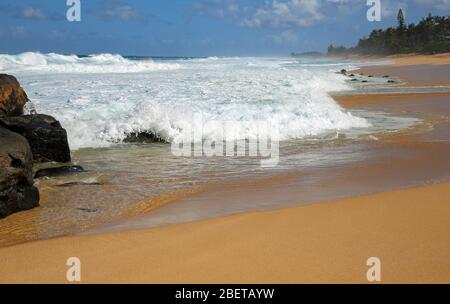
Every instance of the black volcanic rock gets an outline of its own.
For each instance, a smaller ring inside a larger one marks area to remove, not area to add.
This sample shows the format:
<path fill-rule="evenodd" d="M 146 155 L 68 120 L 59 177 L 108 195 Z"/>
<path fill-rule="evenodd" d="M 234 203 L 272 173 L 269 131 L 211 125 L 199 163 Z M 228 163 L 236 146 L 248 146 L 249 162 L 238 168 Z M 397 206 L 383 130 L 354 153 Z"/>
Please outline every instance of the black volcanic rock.
<path fill-rule="evenodd" d="M 70 150 L 67 138 L 67 133 L 66 131 L 57 120 L 50 116 L 41 114 L 37 114 L 33 115 L 28 115 L 13 117 L 4 117 L 0 118 L 0 126 L 1 126 L 21 135 L 26 138 L 31 148 L 33 156 L 33 161 L 36 163 L 51 162 L 59 162 L 63 163 L 72 161 L 71 160 Z"/>
<path fill-rule="evenodd" d="M 0 126 L 0 218 L 3 218 L 15 212 L 32 209 L 39 206 L 39 193 L 37 188 L 33 186 L 32 169 L 32 155 L 30 147 L 26 139 L 20 135 L 10 131 Z"/>
<path fill-rule="evenodd" d="M 125 143 L 167 143 L 167 141 L 158 136 L 151 132 L 135 132 L 133 133 L 127 134 L 126 138 L 122 141 Z"/>
<path fill-rule="evenodd" d="M 57 177 L 86 172 L 81 166 L 64 166 L 60 167 L 48 168 L 42 169 L 37 171 L 34 177 L 34 178 L 53 177 Z"/>

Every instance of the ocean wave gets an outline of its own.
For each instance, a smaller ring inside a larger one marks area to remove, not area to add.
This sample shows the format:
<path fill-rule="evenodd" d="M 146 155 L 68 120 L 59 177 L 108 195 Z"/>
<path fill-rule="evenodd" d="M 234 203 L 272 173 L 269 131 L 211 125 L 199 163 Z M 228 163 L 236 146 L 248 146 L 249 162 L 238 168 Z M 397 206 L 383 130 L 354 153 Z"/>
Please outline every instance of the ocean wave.
<path fill-rule="evenodd" d="M 53 53 L 45 54 L 37 52 L 28 52 L 15 55 L 10 55 L 0 54 L 0 71 L 13 72 L 22 71 L 39 72 L 72 73 L 132 73 L 152 71 L 178 69 L 180 66 L 174 63 L 161 63 L 155 62 L 149 59 L 143 60 L 130 60 L 116 54 L 98 54 L 86 56 L 68 55 L 64 55 Z"/>
<path fill-rule="evenodd" d="M 366 119 L 355 116 L 341 108 L 330 96 L 328 92 L 352 89 L 345 83 L 345 77 L 334 72 L 330 72 L 328 68 L 304 67 L 299 64 L 286 68 L 287 58 L 237 58 L 233 59 L 218 59 L 207 62 L 195 60 L 169 62 L 180 62 L 181 68 L 171 73 L 102 74 L 82 75 L 58 73 L 49 73 L 44 77 L 30 73 L 22 73 L 20 80 L 39 112 L 49 113 L 59 119 L 68 132 L 70 144 L 73 149 L 110 146 L 123 141 L 128 133 L 150 132 L 170 142 L 190 141 L 193 115 L 201 115 L 203 120 L 202 140 L 221 140 L 224 130 L 221 122 L 238 122 L 231 127 L 236 134 L 248 137 L 254 136 L 257 122 L 268 122 L 279 127 L 279 138 L 283 140 L 298 139 L 330 131 L 369 127 L 370 123 Z M 96 55 L 85 59 L 75 56 L 63 57 L 64 62 L 86 60 L 90 62 L 122 62 L 128 60 L 114 55 Z M 41 60 L 43 57 L 32 58 L 24 56 L 23 62 Z M 52 60 L 61 61 L 60 56 L 51 55 Z M 260 137 L 266 134 L 258 133 Z M 49 58 L 44 62 L 49 63 Z"/>

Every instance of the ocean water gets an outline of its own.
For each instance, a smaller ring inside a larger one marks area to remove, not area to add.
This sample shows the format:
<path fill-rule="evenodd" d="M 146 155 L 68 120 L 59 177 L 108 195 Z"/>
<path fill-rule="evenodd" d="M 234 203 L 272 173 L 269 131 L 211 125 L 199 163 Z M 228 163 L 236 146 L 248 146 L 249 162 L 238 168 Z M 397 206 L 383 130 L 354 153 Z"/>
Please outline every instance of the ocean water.
<path fill-rule="evenodd" d="M 345 82 L 344 76 L 332 73 L 340 64 L 336 62 L 312 63 L 290 58 L 228 58 L 162 59 L 138 58 L 128 59 L 118 55 L 105 54 L 83 57 L 54 54 L 27 53 L 14 56 L 0 55 L 0 69 L 18 75 L 37 111 L 48 113 L 57 117 L 68 130 L 69 140 L 73 149 L 105 147 L 122 141 L 129 132 L 150 131 L 171 142 L 186 139 L 188 127 L 191 123 L 192 114 L 202 114 L 205 121 L 236 121 L 249 123 L 245 128 L 250 128 L 255 121 L 275 121 L 279 126 L 281 140 L 297 139 L 321 134 L 330 130 L 344 130 L 356 127 L 370 127 L 371 123 L 344 110 L 329 96 L 329 92 L 352 89 Z M 204 133 L 204 139 L 218 139 L 221 134 L 212 127 Z M 248 130 L 236 130 L 238 134 L 255 133 Z"/>
<path fill-rule="evenodd" d="M 17 238 L 35 239 L 78 232 L 85 228 L 146 210 L 166 199 L 168 194 L 189 192 L 206 184 L 231 179 L 264 176 L 285 171 L 365 159 L 365 145 L 376 138 L 376 134 L 407 128 L 417 123 L 417 119 L 406 117 L 394 117 L 388 114 L 343 109 L 332 98 L 330 94 L 355 90 L 344 76 L 336 72 L 342 69 L 356 68 L 362 63 L 290 58 L 164 58 L 126 57 L 110 54 L 102 54 L 86 56 L 32 53 L 14 55 L 0 55 L 0 73 L 14 74 L 23 86 L 38 113 L 44 113 L 55 116 L 67 130 L 74 162 L 86 168 L 89 172 L 64 178 L 38 180 L 37 184 L 45 197 L 43 206 L 32 211 L 34 226 L 26 228 L 12 225 L 11 231 L 19 231 Z M 172 155 L 169 144 L 123 144 L 126 135 L 135 132 L 151 132 L 170 142 L 180 142 L 189 138 L 192 125 L 192 116 L 200 113 L 204 120 L 203 140 L 221 140 L 223 133 L 220 127 L 207 121 L 239 122 L 233 131 L 243 137 L 256 134 L 255 126 L 257 121 L 267 121 L 279 126 L 280 146 L 280 161 L 278 166 L 269 170 L 261 168 L 259 160 L 247 157 L 182 158 Z"/>

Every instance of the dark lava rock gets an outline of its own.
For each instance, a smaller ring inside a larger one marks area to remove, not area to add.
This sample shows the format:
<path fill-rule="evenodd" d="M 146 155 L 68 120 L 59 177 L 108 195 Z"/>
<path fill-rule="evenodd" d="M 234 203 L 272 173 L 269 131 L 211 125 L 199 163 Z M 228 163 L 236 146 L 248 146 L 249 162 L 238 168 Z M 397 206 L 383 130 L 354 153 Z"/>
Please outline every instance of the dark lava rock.
<path fill-rule="evenodd" d="M 66 131 L 57 120 L 50 116 L 41 114 L 34 115 L 28 115 L 13 117 L 6 117 L 0 118 L 0 125 L 8 129 L 25 137 L 30 145 L 33 156 L 33 161 L 36 163 L 53 162 L 59 162 L 63 163 L 71 161 L 70 149 L 69 146 Z"/>
<path fill-rule="evenodd" d="M 383 78 L 389 78 L 391 76 L 387 75 L 384 75 Z"/>
<path fill-rule="evenodd" d="M 86 182 L 67 182 L 69 183 L 65 183 L 57 185 L 57 187 L 64 188 L 66 188 L 78 186 L 100 186 L 105 185 L 99 182 L 94 182 L 90 183 Z"/>
<path fill-rule="evenodd" d="M 362 83 L 368 83 L 368 81 L 367 80 L 363 80 Z"/>
<path fill-rule="evenodd" d="M 39 193 L 37 188 L 33 186 L 32 169 L 32 155 L 30 147 L 26 139 L 20 135 L 12 132 L 0 126 L 0 218 L 3 218 L 13 213 L 34 208 L 39 206 Z"/>
<path fill-rule="evenodd" d="M 353 82 L 355 82 L 359 80 L 355 78 L 350 80 Z"/>
<path fill-rule="evenodd" d="M 127 135 L 125 139 L 122 141 L 125 143 L 167 143 L 167 141 L 158 136 L 153 133 L 149 132 L 135 132 Z"/>
<path fill-rule="evenodd" d="M 99 209 L 85 208 L 77 208 L 77 210 L 88 213 L 95 213 L 99 211 Z"/>
<path fill-rule="evenodd" d="M 372 75 L 367 76 L 370 78 L 371 78 L 375 77 Z"/>
<path fill-rule="evenodd" d="M 0 116 L 18 116 L 22 114 L 24 105 L 28 102 L 28 98 L 25 92 L 15 77 L 10 75 L 4 74 L 0 74 Z"/>
<path fill-rule="evenodd" d="M 389 80 L 386 82 L 391 83 L 397 83 L 393 80 Z"/>
<path fill-rule="evenodd" d="M 349 77 L 355 77 L 355 74 L 350 74 Z"/>
<path fill-rule="evenodd" d="M 346 69 L 342 69 L 340 72 L 341 74 L 346 75 L 347 74 L 347 70 Z"/>
<path fill-rule="evenodd" d="M 81 166 L 61 166 L 63 167 L 58 167 L 42 169 L 37 171 L 34 177 L 34 178 L 53 177 L 57 177 L 86 172 Z"/>

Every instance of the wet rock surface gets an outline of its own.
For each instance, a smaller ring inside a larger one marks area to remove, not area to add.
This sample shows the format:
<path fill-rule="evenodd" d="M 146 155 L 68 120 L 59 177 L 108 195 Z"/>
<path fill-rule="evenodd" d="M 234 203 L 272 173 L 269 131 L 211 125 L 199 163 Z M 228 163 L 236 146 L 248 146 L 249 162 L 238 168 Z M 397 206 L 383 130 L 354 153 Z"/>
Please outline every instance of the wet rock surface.
<path fill-rule="evenodd" d="M 56 119 L 50 116 L 29 111 L 33 115 L 23 115 L 24 107 L 33 105 L 28 99 L 27 95 L 15 77 L 11 75 L 0 74 L 0 219 L 13 213 L 34 208 L 39 206 L 39 191 L 34 185 L 32 173 L 33 164 L 50 162 L 65 163 L 72 161 L 66 131 Z M 70 171 L 77 171 L 79 168 L 64 168 L 49 172 L 44 171 L 38 174 L 61 175 Z"/>
<path fill-rule="evenodd" d="M 86 172 L 83 167 L 79 166 L 60 166 L 62 167 L 57 167 L 41 169 L 37 171 L 34 177 L 35 178 L 43 178 L 47 177 L 48 178 L 65 176 L 75 174 L 82 173 Z"/>
<path fill-rule="evenodd" d="M 63 163 L 70 162 L 71 158 L 69 144 L 67 138 L 67 132 L 56 119 L 50 116 L 42 114 L 36 114 L 34 115 L 26 115 L 14 117 L 4 117 L 0 118 L 0 125 L 8 129 L 25 137 L 30 145 L 33 156 L 33 161 L 36 163 L 51 162 L 59 162 Z"/>
<path fill-rule="evenodd" d="M 24 106 L 27 102 L 28 98 L 25 92 L 15 77 L 10 75 L 4 74 L 0 74 L 0 117 L 5 116 L 17 116 L 22 114 Z"/>
<path fill-rule="evenodd" d="M 39 194 L 38 189 L 34 186 L 34 182 L 32 176 L 32 157 L 31 150 L 25 138 L 20 135 L 10 131 L 4 128 L 0 127 L 0 218 L 3 218 L 15 212 L 32 209 L 39 206 Z"/>
<path fill-rule="evenodd" d="M 123 142 L 126 143 L 167 143 L 167 141 L 158 136 L 151 132 L 135 132 L 127 135 Z"/>

